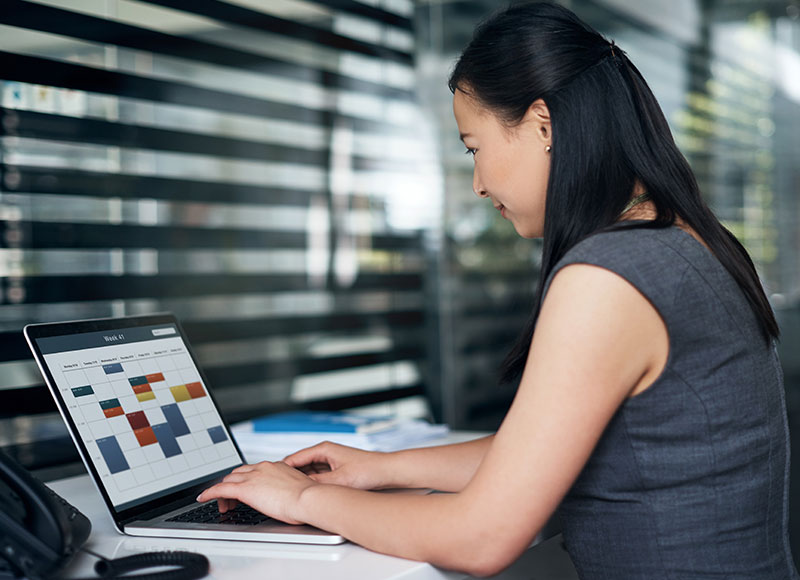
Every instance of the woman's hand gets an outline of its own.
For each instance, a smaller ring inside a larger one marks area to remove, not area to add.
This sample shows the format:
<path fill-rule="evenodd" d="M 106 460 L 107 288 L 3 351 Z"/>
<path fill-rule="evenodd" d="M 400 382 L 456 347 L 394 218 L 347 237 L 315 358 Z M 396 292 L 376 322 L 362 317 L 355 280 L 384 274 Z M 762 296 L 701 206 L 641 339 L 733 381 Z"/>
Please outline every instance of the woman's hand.
<path fill-rule="evenodd" d="M 285 458 L 285 463 L 300 470 L 316 482 L 321 483 L 332 484 L 367 490 L 384 488 L 392 486 L 391 474 L 384 467 L 385 459 L 388 454 L 366 451 L 328 442 L 324 442 L 312 447 L 301 450 Z"/>
<path fill-rule="evenodd" d="M 292 516 L 304 490 L 317 484 L 311 478 L 282 462 L 262 462 L 257 464 L 240 466 L 224 477 L 221 482 L 203 491 L 197 498 L 198 503 L 218 499 L 219 511 L 223 513 L 234 507 L 240 501 L 269 516 L 287 523 L 294 524 L 305 523 Z"/>

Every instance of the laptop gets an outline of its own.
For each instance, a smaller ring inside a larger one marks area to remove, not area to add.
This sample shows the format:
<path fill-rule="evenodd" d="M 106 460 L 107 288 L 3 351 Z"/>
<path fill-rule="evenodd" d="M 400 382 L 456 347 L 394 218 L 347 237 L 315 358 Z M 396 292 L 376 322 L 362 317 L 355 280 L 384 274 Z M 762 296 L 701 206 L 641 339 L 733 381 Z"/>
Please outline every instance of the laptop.
<path fill-rule="evenodd" d="M 346 541 L 340 536 L 306 525 L 297 526 L 278 522 L 241 504 L 233 513 L 219 514 L 215 502 L 200 505 L 195 501 L 198 494 L 245 461 L 218 407 L 182 329 L 173 314 L 162 314 L 27 325 L 23 332 L 41 372 L 90 475 L 102 497 L 118 531 L 128 535 L 322 544 L 336 544 Z"/>

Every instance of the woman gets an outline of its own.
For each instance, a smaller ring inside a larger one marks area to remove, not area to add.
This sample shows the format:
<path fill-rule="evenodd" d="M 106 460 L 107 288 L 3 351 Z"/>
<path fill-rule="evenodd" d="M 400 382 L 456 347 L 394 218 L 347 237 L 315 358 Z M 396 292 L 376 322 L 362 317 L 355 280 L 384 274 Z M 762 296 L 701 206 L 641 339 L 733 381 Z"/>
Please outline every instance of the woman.
<path fill-rule="evenodd" d="M 562 7 L 549 4 L 525 4 L 502 11 L 478 29 L 450 78 L 455 114 L 463 142 L 474 159 L 474 190 L 497 208 L 522 237 L 544 237 L 543 269 L 537 304 L 522 339 L 505 361 L 504 379 L 519 379 L 518 394 L 496 435 L 466 444 L 388 454 L 370 453 L 327 444 L 300 451 L 281 462 L 240 467 L 197 499 L 218 499 L 223 512 L 238 500 L 287 522 L 306 522 L 338 533 L 370 549 L 482 575 L 499 572 L 523 552 L 559 505 L 567 547 L 581 578 L 637 579 L 680 578 L 798 578 L 787 542 L 788 439 L 781 374 L 774 347 L 779 328 L 745 250 L 710 212 L 647 84 L 623 52 Z M 455 493 L 420 496 L 373 494 L 362 490 L 384 487 L 430 487 Z M 311 471 L 320 463 L 330 470 L 306 475 L 295 467 Z"/>

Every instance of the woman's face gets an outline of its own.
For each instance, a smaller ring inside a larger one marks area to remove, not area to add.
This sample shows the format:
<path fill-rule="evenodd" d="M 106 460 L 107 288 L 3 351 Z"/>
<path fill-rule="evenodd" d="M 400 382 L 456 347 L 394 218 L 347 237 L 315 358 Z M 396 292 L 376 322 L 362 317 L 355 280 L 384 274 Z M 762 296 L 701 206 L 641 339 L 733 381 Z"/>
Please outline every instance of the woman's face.
<path fill-rule="evenodd" d="M 494 114 L 482 107 L 471 97 L 456 89 L 453 102 L 454 112 L 462 140 L 474 160 L 473 190 L 480 197 L 488 197 L 503 217 L 511 221 L 519 235 L 526 238 L 534 238 L 543 236 L 545 202 L 551 158 L 545 148 L 551 144 L 551 130 L 548 110 L 543 101 L 538 100 L 533 103 L 520 124 L 510 128 L 503 124 Z"/>

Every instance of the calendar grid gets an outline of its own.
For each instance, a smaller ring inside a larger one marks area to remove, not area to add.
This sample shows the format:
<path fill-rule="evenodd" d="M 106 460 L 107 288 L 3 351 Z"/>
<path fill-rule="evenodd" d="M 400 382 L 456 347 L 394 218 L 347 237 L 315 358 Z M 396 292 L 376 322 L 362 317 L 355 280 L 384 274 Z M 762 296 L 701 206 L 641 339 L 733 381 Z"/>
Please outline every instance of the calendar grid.
<path fill-rule="evenodd" d="M 239 463 L 239 457 L 222 424 L 222 420 L 181 337 L 171 337 L 157 340 L 113 345 L 44 355 L 62 396 L 95 465 L 115 505 L 127 502 L 223 470 Z"/>

